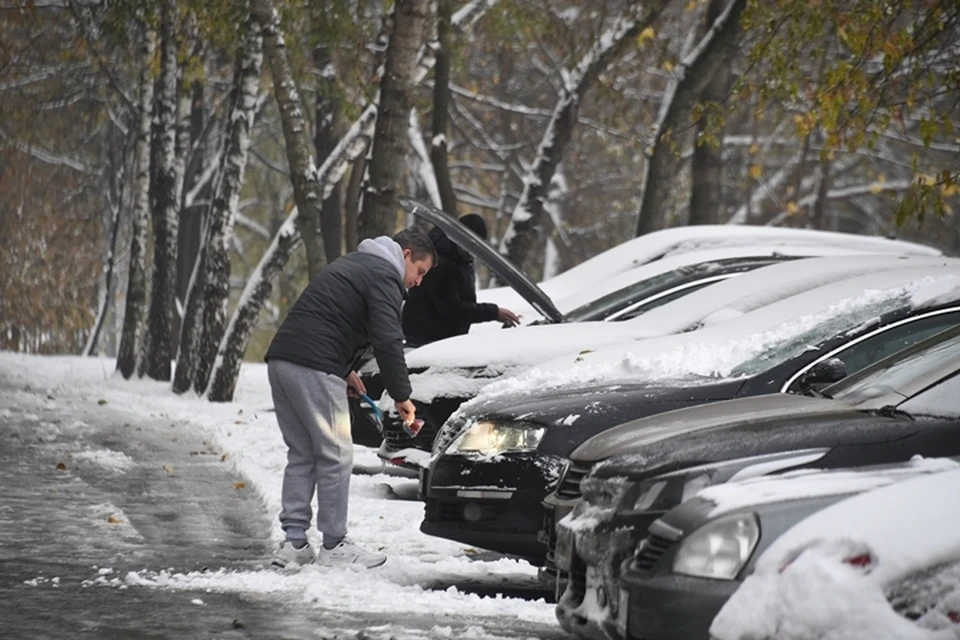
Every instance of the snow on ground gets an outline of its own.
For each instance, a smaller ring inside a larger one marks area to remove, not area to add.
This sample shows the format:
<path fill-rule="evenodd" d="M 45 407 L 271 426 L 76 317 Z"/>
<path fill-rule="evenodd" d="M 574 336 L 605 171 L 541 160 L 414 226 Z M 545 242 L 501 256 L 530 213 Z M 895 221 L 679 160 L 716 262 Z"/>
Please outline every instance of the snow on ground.
<path fill-rule="evenodd" d="M 286 594 L 331 610 L 355 613 L 400 611 L 410 614 L 481 617 L 512 618 L 535 624 L 555 624 L 553 606 L 544 602 L 502 597 L 484 597 L 450 588 L 438 592 L 420 585 L 472 581 L 488 584 L 519 582 L 528 585 L 536 580 L 536 569 L 525 562 L 503 558 L 486 561 L 475 557 L 475 550 L 453 542 L 424 535 L 419 530 L 424 505 L 417 501 L 387 499 L 403 484 L 408 494 L 413 479 L 376 473 L 352 476 L 349 533 L 357 543 L 381 550 L 389 556 L 385 566 L 364 572 L 349 568 L 304 567 L 299 573 L 282 573 L 267 568 L 270 558 L 264 558 L 264 569 L 251 571 L 224 570 L 182 574 L 149 567 L 121 576 L 103 574 L 93 581 L 106 586 L 144 585 L 177 589 Z M 145 379 L 126 381 L 115 370 L 115 359 L 66 356 L 37 356 L 0 352 L 0 378 L 19 390 L 29 389 L 33 398 L 46 396 L 45 403 L 73 402 L 103 404 L 131 416 L 160 417 L 187 421 L 207 433 L 225 455 L 224 464 L 230 464 L 261 497 L 276 543 L 283 537 L 277 519 L 286 451 L 277 426 L 264 364 L 244 363 L 233 403 L 211 403 L 191 393 L 176 396 L 168 384 Z M 94 464 L 122 473 L 126 460 L 114 451 L 90 450 L 73 454 L 79 463 Z M 354 464 L 377 471 L 383 467 L 374 450 L 357 446 Z M 84 428 L 85 423 L 51 425 L 38 422 L 38 429 Z M 475 629 L 475 638 L 494 638 Z M 433 636 L 444 637 L 440 627 Z"/>

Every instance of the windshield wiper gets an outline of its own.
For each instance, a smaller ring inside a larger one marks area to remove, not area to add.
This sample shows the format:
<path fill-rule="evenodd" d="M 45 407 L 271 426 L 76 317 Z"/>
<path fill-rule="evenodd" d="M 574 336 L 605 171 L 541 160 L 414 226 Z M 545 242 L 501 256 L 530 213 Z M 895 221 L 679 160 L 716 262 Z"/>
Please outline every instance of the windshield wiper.
<path fill-rule="evenodd" d="M 827 399 L 834 399 L 831 395 L 817 389 L 813 387 L 811 387 L 801 392 L 805 395 L 812 397 Z"/>
<path fill-rule="evenodd" d="M 907 412 L 900 409 L 893 405 L 886 405 L 874 411 L 875 414 L 885 417 L 898 418 L 904 418 L 915 422 L 915 417 Z"/>

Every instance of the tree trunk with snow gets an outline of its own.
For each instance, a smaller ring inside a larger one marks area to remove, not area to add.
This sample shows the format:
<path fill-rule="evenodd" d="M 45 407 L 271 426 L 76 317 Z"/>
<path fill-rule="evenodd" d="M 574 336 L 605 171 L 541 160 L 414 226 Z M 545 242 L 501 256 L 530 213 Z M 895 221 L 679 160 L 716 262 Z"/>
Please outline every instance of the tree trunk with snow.
<path fill-rule="evenodd" d="M 377 116 L 369 174 L 369 186 L 363 201 L 363 207 L 359 222 L 359 234 L 362 238 L 394 234 L 396 227 L 397 194 L 405 166 L 407 125 L 412 102 L 412 90 L 416 79 L 415 74 L 429 0 L 397 0 L 394 11 L 394 26 L 386 52 L 385 69 L 380 82 L 379 112 Z"/>
<path fill-rule="evenodd" d="M 232 401 L 246 347 L 259 319 L 260 313 L 293 249 L 299 239 L 295 223 L 297 214 L 295 210 L 282 225 L 244 289 L 235 312 L 218 351 L 216 365 L 207 395 L 208 399 L 215 402 L 227 402 Z"/>
<path fill-rule="evenodd" d="M 718 223 L 723 190 L 723 138 L 725 130 L 725 117 L 719 126 L 710 127 L 708 118 L 705 116 L 698 119 L 696 143 L 691 161 L 691 187 L 690 208 L 688 223 L 692 225 L 705 224 L 714 224 Z M 726 98 L 732 84 L 732 57 L 727 57 L 719 65 L 706 84 L 700 96 L 700 104 L 720 105 Z M 711 26 L 722 12 L 726 0 L 711 0 L 706 12 L 707 27 Z M 703 138 L 711 138 L 717 141 L 716 146 Z"/>
<path fill-rule="evenodd" d="M 203 279 L 201 334 L 198 346 L 198 364 L 194 380 L 194 390 L 202 395 L 207 388 L 217 352 L 225 330 L 229 292 L 230 264 L 229 251 L 247 160 L 251 132 L 255 118 L 263 51 L 260 25 L 251 16 L 245 23 L 245 37 L 242 51 L 239 55 L 234 77 L 234 98 L 230 114 L 228 141 L 224 151 L 220 180 L 210 212 L 205 241 L 206 252 L 204 270 L 206 275 Z"/>
<path fill-rule="evenodd" d="M 215 401 L 228 401 L 232 398 L 244 353 L 253 330 L 256 326 L 263 306 L 299 237 L 295 227 L 298 211 L 294 211 L 280 228 L 247 285 L 232 318 L 219 350 L 212 381 L 207 393 L 209 399 Z M 317 180 L 325 198 L 352 164 L 358 176 L 363 174 L 362 155 L 373 128 L 373 119 L 376 113 L 376 103 L 371 103 L 353 124 L 317 172 Z M 455 13 L 452 23 L 457 27 L 465 30 L 473 25 L 495 4 L 497 0 L 473 0 Z M 434 62 L 428 51 L 422 51 L 416 74 L 417 81 L 425 77 Z"/>
<path fill-rule="evenodd" d="M 116 267 L 116 253 L 125 185 L 126 143 L 119 144 L 119 161 L 117 161 L 117 145 L 113 140 L 118 133 L 115 126 L 111 128 L 106 151 L 105 167 L 108 174 L 103 176 L 104 190 L 103 198 L 106 216 L 110 220 L 109 231 L 109 243 L 103 271 L 103 280 L 97 314 L 92 332 L 83 352 L 85 356 L 95 355 L 105 322 L 112 302 Z"/>
<path fill-rule="evenodd" d="M 135 172 L 131 235 L 126 302 L 117 366 L 124 378 L 129 379 L 137 369 L 137 358 L 139 354 L 146 294 L 146 249 L 149 219 L 150 162 L 150 131 L 153 96 L 152 60 L 155 48 L 155 33 L 147 28 L 140 51 L 141 57 L 139 83 L 139 105 L 137 138 L 135 149 Z"/>
<path fill-rule="evenodd" d="M 690 111 L 717 69 L 726 64 L 727 58 L 735 52 L 739 39 L 739 20 L 748 0 L 730 0 L 728 5 L 717 18 L 695 48 L 682 61 L 674 71 L 674 77 L 665 93 L 651 142 L 646 151 L 646 159 L 641 185 L 641 202 L 637 218 L 636 233 L 637 237 L 663 227 L 665 201 L 678 167 L 679 157 L 668 142 L 674 130 L 685 122 L 684 118 Z"/>
<path fill-rule="evenodd" d="M 321 162 L 327 158 L 336 147 L 336 130 L 340 114 L 340 104 L 336 94 L 336 74 L 329 48 L 319 44 L 313 50 L 314 70 L 316 77 L 316 88 L 314 148 L 317 160 Z M 321 204 L 320 223 L 326 260 L 333 261 L 342 254 L 343 221 L 341 198 L 341 189 L 338 184 Z"/>
<path fill-rule="evenodd" d="M 153 128 L 154 148 L 154 180 L 151 186 L 151 211 L 154 233 L 154 261 L 151 282 L 150 305 L 147 320 L 146 348 L 143 359 L 144 374 L 156 380 L 169 381 L 171 376 L 172 344 L 172 323 L 175 301 L 177 241 L 177 231 L 179 210 L 176 147 L 178 124 L 177 78 L 178 74 L 176 20 L 176 6 L 174 0 L 166 0 L 161 7 L 161 63 L 159 91 L 156 97 L 157 115 Z"/>
<path fill-rule="evenodd" d="M 521 197 L 512 214 L 510 224 L 501 241 L 500 252 L 522 269 L 535 240 L 540 234 L 543 205 L 554 172 L 570 139 L 578 117 L 580 103 L 601 72 L 628 47 L 642 31 L 653 23 L 667 4 L 665 0 L 651 3 L 647 10 L 637 3 L 607 31 L 602 34 L 573 71 L 566 73 L 561 94 L 537 151 L 537 155 L 524 178 L 524 187 Z"/>
<path fill-rule="evenodd" d="M 449 168 L 447 138 L 449 115 L 450 91 L 449 86 L 451 66 L 450 62 L 451 52 L 450 24 L 452 9 L 452 0 L 439 0 L 437 7 L 437 47 L 434 77 L 432 131 L 430 157 L 442 205 L 442 209 L 453 216 L 457 216 L 457 201 Z"/>
<path fill-rule="evenodd" d="M 253 13 L 262 26 L 265 54 L 273 79 L 274 92 L 279 108 L 289 170 L 296 205 L 299 211 L 298 224 L 305 246 L 310 278 L 318 274 L 327 263 L 320 228 L 320 210 L 325 196 L 318 187 L 316 169 L 312 152 L 307 120 L 302 110 L 302 104 L 290 63 L 279 15 L 272 0 L 253 0 Z"/>

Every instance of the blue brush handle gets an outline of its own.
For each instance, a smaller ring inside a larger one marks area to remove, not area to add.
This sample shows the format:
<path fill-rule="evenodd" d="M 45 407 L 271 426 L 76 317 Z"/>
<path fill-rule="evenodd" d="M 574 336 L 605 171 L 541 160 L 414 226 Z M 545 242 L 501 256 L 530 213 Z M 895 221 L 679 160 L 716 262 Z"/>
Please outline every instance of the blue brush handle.
<path fill-rule="evenodd" d="M 382 412 L 376 403 L 369 396 L 365 394 L 360 395 L 361 400 L 370 406 L 378 420 L 382 421 L 383 417 Z"/>

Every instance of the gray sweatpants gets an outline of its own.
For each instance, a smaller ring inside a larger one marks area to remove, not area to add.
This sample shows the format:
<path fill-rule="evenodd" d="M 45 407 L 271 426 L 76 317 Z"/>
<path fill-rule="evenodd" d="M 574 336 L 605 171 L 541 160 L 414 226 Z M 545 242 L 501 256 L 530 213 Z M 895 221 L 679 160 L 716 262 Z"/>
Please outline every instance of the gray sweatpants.
<path fill-rule="evenodd" d="M 315 492 L 317 497 L 317 528 L 327 539 L 338 539 L 346 535 L 349 484 L 353 463 L 353 446 L 345 379 L 281 360 L 269 360 L 268 376 L 280 431 L 288 450 L 282 488 L 281 526 L 289 540 L 304 540 L 312 520 L 312 502 Z"/>

